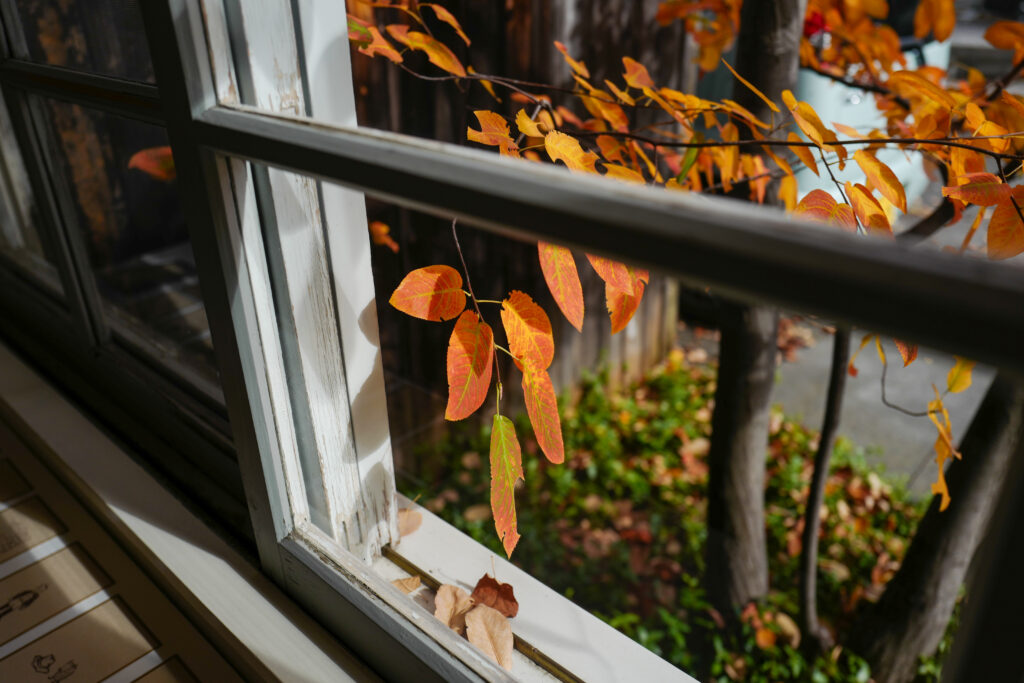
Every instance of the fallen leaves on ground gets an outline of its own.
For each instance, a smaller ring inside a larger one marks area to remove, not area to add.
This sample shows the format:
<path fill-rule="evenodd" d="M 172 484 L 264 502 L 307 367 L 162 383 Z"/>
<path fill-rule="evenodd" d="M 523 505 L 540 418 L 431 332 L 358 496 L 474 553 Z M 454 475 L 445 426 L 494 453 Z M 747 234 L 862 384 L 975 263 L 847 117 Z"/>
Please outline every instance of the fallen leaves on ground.
<path fill-rule="evenodd" d="M 434 616 L 457 633 L 461 634 L 465 633 L 466 623 L 466 615 L 473 607 L 474 601 L 467 592 L 459 587 L 448 584 L 442 584 L 437 591 L 435 598 L 435 611 Z"/>
<path fill-rule="evenodd" d="M 400 537 L 403 537 L 416 531 L 420 526 L 422 522 L 422 516 L 420 512 L 409 508 L 399 510 L 398 515 L 398 528 Z"/>
<path fill-rule="evenodd" d="M 392 580 L 392 585 L 393 585 L 404 594 L 410 594 L 421 588 L 421 580 L 419 576 L 413 576 L 405 578 Z"/>
<path fill-rule="evenodd" d="M 511 618 L 517 615 L 519 607 L 511 584 L 502 583 L 485 573 L 478 581 L 471 595 L 476 603 L 489 606 L 495 609 L 505 616 Z"/>
<path fill-rule="evenodd" d="M 512 655 L 514 640 L 510 624 L 506 618 L 498 611 L 485 605 L 476 605 L 465 617 L 468 640 L 479 648 L 506 670 L 511 670 L 513 664 Z"/>

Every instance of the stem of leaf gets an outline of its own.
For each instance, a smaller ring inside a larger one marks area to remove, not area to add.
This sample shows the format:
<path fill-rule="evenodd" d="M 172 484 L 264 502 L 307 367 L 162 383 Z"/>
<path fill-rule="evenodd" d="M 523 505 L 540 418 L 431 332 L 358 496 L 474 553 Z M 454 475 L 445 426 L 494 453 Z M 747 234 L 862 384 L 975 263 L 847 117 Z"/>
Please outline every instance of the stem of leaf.
<path fill-rule="evenodd" d="M 469 272 L 457 234 L 457 219 L 453 219 L 451 225 L 453 240 L 462 266 L 469 297 L 472 301 L 477 313 L 479 320 L 484 321 L 480 308 L 479 303 L 473 291 Z M 497 400 L 500 409 L 501 387 L 501 373 L 498 358 L 497 349 L 493 350 L 494 358 L 494 368 L 497 375 Z"/>

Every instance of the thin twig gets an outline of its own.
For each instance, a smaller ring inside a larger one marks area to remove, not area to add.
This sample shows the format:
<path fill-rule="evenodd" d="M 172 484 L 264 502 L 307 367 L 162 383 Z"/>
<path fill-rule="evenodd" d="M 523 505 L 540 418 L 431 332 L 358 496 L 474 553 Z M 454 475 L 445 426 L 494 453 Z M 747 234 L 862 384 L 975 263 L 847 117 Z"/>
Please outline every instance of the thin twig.
<path fill-rule="evenodd" d="M 994 82 L 995 87 L 992 92 L 987 96 L 986 101 L 991 102 L 1000 96 L 1003 91 L 1009 84 L 1015 78 L 1019 75 L 1024 67 L 1024 58 L 1023 58 L 1013 65 L 1009 72 Z"/>
<path fill-rule="evenodd" d="M 886 392 L 886 380 L 888 363 L 884 361 L 882 362 L 881 389 L 881 398 L 883 405 L 912 417 L 927 417 L 930 411 L 924 411 L 920 412 L 910 410 L 896 404 L 892 403 L 887 399 Z"/>

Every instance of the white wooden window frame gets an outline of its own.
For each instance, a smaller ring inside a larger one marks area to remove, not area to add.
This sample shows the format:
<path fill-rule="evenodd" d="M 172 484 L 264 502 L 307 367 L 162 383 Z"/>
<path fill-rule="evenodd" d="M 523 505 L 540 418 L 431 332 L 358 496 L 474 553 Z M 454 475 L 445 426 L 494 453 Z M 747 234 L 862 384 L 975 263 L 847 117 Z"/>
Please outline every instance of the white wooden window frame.
<path fill-rule="evenodd" d="M 395 511 L 410 502 L 395 497 L 362 192 L 517 238 L 542 239 L 643 264 L 739 297 L 779 303 L 877 329 L 1019 370 L 1024 364 L 1016 346 L 1024 331 L 1018 305 L 1024 297 L 1024 276 L 1019 269 L 836 235 L 748 205 L 572 176 L 555 167 L 530 167 L 478 151 L 356 127 L 343 5 L 339 0 L 156 0 L 140 3 L 196 258 L 260 559 L 264 569 L 388 679 L 499 680 L 507 674 L 391 587 L 385 579 L 396 563 L 441 580 L 470 582 L 489 568 L 489 555 L 429 514 L 421 531 L 396 546 Z M 513 577 L 524 609 L 515 626 L 521 649 L 561 678 L 611 679 L 683 677 L 681 673 L 500 559 L 499 574 Z M 127 99 L 100 98 L 109 106 L 147 111 L 146 92 L 101 77 L 75 76 L 79 100 L 121 88 Z M 4 70 L 5 78 L 43 88 L 38 71 L 24 65 Z"/>

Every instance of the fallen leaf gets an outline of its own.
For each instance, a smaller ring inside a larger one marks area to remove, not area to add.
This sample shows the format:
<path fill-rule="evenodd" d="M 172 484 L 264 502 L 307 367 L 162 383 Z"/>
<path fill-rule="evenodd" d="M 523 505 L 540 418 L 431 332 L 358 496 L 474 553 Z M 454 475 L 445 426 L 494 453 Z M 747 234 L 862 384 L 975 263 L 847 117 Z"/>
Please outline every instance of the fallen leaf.
<path fill-rule="evenodd" d="M 513 587 L 509 584 L 500 582 L 485 573 L 480 579 L 472 592 L 471 596 L 476 603 L 494 608 L 503 615 L 510 618 L 515 617 L 518 613 L 519 606 L 514 594 Z"/>
<path fill-rule="evenodd" d="M 422 522 L 422 517 L 421 512 L 408 508 L 398 510 L 398 529 L 401 537 L 411 534 L 419 528 Z"/>
<path fill-rule="evenodd" d="M 456 586 L 448 584 L 442 584 L 437 591 L 435 598 L 435 617 L 459 634 L 463 634 L 467 628 L 466 615 L 472 609 L 474 604 L 472 598 L 462 589 Z"/>
<path fill-rule="evenodd" d="M 398 590 L 405 594 L 410 594 L 419 589 L 421 585 L 421 581 L 419 576 L 414 576 L 401 579 L 396 579 L 391 582 Z"/>
<path fill-rule="evenodd" d="M 511 627 L 507 619 L 498 611 L 485 605 L 478 605 L 465 615 L 466 633 L 468 640 L 479 648 L 500 665 L 507 670 L 511 670 L 513 665 L 512 655 L 514 644 L 514 640 Z"/>

